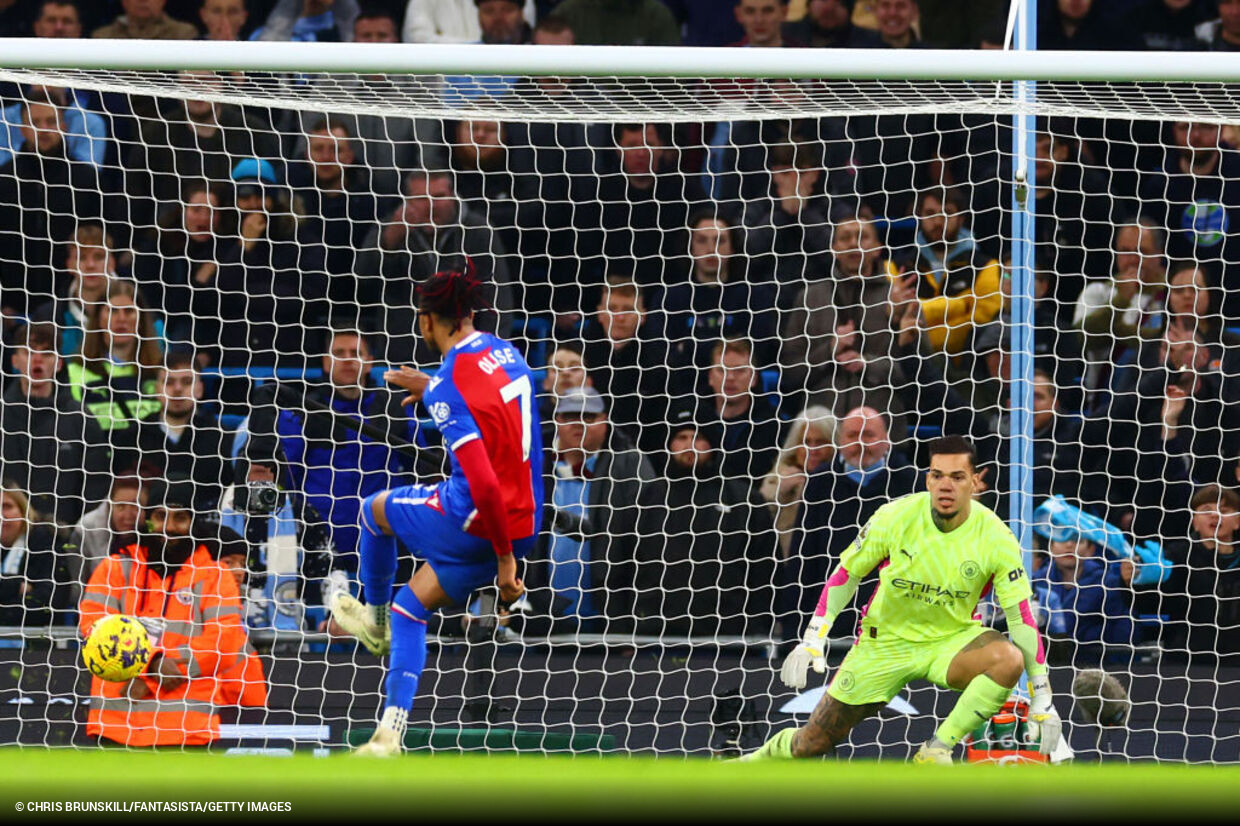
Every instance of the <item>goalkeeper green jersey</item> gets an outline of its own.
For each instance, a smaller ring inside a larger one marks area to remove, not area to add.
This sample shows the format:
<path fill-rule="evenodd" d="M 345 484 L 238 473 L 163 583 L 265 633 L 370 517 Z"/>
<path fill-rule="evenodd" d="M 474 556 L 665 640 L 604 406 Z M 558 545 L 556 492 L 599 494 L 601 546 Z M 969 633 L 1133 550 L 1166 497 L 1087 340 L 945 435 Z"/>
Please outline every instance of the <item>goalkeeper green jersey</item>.
<path fill-rule="evenodd" d="M 973 616 L 979 600 L 993 586 L 1000 607 L 1016 606 L 1032 594 L 1017 538 L 992 510 L 974 501 L 967 519 L 953 531 L 944 534 L 933 522 L 931 493 L 923 492 L 902 497 L 881 507 L 863 527 L 852 544 L 844 552 L 840 561 L 851 577 L 862 578 L 879 566 L 880 582 L 863 614 L 863 634 L 871 628 L 915 643 L 943 639 L 980 622 Z"/>

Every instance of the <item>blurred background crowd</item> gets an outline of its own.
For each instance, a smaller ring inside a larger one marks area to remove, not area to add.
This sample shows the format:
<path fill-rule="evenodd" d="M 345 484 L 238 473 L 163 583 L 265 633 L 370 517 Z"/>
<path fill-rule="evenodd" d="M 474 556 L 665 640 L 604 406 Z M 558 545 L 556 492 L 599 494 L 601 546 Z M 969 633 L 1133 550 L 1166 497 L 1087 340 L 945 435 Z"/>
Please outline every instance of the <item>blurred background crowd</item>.
<path fill-rule="evenodd" d="M 224 74 L 184 73 L 204 100 L 0 83 L 0 298 L 4 314 L 0 625 L 68 624 L 94 564 L 139 539 L 152 480 L 191 483 L 197 537 L 238 576 L 250 627 L 326 628 L 325 592 L 354 586 L 360 499 L 441 469 L 439 435 L 380 381 L 383 365 L 435 362 L 414 332 L 413 287 L 432 272 L 472 264 L 487 283 L 492 306 L 481 325 L 519 342 L 543 380 L 549 527 L 527 566 L 529 612 L 510 626 L 529 635 L 576 630 L 795 638 L 828 570 L 877 506 L 920 487 L 919 445 L 934 434 L 964 433 L 978 444 L 984 503 L 1006 512 L 1010 355 L 1010 126 L 1007 118 L 944 113 L 666 123 L 413 118 L 215 102 Z M 1129 557 L 1077 530 L 1041 530 L 1034 574 L 1044 623 L 1066 658 L 1113 660 L 1158 642 L 1166 656 L 1233 657 L 1240 653 L 1239 495 L 1240 171 L 1236 129 L 1223 124 L 1063 117 L 1038 120 L 1033 486 L 1036 503 L 1057 494 L 1152 552 Z M 1002 48 L 1007 4 L 996 0 L 398 0 L 361 4 L 353 0 L 0 0 L 0 34 L 9 36 L 569 45 L 731 45 L 755 48 Z M 1038 26 L 1039 49 L 1240 50 L 1240 0 L 1047 0 Z M 574 79 L 442 77 L 442 95 L 465 106 L 580 94 Z M 780 94 L 787 82 L 703 82 L 700 95 L 718 100 Z M 850 637 L 858 615 L 846 612 L 834 633 Z M 356 78 L 369 91 L 400 78 Z M 283 79 L 312 91 L 316 76 Z"/>

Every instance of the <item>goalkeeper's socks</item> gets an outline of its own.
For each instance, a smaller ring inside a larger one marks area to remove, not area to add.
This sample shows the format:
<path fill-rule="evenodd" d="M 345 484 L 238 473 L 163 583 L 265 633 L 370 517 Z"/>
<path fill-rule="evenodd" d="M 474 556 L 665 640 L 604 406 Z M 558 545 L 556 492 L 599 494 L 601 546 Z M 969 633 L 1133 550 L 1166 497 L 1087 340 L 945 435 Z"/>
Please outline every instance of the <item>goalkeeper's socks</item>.
<path fill-rule="evenodd" d="M 386 707 L 408 710 L 412 705 L 426 660 L 427 652 L 426 646 L 427 620 L 431 614 L 422 604 L 407 584 L 401 589 L 392 605 L 390 621 L 392 634 L 387 684 Z"/>
<path fill-rule="evenodd" d="M 984 674 L 975 677 L 962 693 L 956 705 L 935 734 L 935 740 L 944 747 L 951 749 L 968 733 L 987 721 L 1000 710 L 1011 694 L 1012 689 L 1000 685 Z"/>
<path fill-rule="evenodd" d="M 799 729 L 795 727 L 780 730 L 755 752 L 740 759 L 750 761 L 773 759 L 793 759 L 792 744 L 796 734 Z"/>
<path fill-rule="evenodd" d="M 392 587 L 397 567 L 398 546 L 396 538 L 384 534 L 375 521 L 373 514 L 373 496 L 363 501 L 361 516 L 359 578 L 364 590 L 363 595 L 364 601 L 370 606 L 386 606 L 391 600 Z M 382 619 L 376 616 L 371 619 Z"/>

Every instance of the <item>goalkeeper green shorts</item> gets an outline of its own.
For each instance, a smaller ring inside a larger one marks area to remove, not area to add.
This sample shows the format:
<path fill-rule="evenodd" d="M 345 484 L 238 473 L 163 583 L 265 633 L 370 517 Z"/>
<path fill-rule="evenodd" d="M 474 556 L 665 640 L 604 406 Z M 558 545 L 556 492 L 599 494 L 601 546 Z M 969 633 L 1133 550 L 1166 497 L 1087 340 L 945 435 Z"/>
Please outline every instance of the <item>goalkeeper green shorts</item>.
<path fill-rule="evenodd" d="M 840 702 L 852 705 L 862 705 L 879 702 L 888 703 L 909 682 L 923 678 L 947 689 L 947 672 L 953 658 L 967 645 L 987 629 L 976 623 L 944 639 L 927 642 L 909 642 L 893 635 L 885 635 L 863 625 L 861 635 L 841 664 L 828 688 L 828 694 Z"/>

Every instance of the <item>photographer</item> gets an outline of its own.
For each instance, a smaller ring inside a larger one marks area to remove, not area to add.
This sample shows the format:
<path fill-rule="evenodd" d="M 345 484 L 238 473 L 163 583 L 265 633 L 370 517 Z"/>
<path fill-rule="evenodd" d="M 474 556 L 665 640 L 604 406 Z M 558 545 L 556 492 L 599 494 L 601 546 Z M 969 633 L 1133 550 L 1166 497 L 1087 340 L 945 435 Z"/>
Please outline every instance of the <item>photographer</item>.
<path fill-rule="evenodd" d="M 335 556 L 328 525 L 301 494 L 287 488 L 287 478 L 278 444 L 268 438 L 250 440 L 234 464 L 237 484 L 226 489 L 220 503 L 220 533 L 244 536 L 244 544 L 221 542 L 220 557 L 245 555 L 245 561 L 227 566 L 239 574 L 246 625 L 297 631 L 304 628 L 306 605 L 326 604 L 331 589 L 348 587 L 347 573 L 332 570 Z"/>
<path fill-rule="evenodd" d="M 329 352 L 322 357 L 322 370 L 328 382 L 279 389 L 269 402 L 258 403 L 239 438 L 276 441 L 286 463 L 285 489 L 298 492 L 325 519 L 339 556 L 334 566 L 350 571 L 357 570 L 360 502 L 368 495 L 412 482 L 412 459 L 381 440 L 361 434 L 357 428 L 361 422 L 378 427 L 387 437 L 414 442 L 417 427 L 400 405 L 399 396 L 371 382 L 371 346 L 357 331 L 341 328 L 332 333 Z"/>

